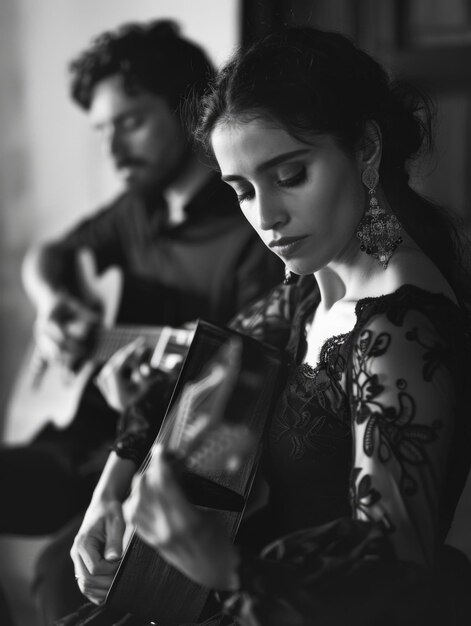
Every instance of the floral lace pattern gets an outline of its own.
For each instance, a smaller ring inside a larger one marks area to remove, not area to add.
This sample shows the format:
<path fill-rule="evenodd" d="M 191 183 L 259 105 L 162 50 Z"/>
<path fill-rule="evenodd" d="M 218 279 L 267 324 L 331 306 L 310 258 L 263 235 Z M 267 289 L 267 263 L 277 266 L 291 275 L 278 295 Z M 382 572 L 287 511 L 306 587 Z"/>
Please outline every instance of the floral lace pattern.
<path fill-rule="evenodd" d="M 386 354 L 392 340 L 390 333 L 382 333 L 375 338 L 372 332 L 367 330 L 363 332 L 357 345 L 357 371 L 353 379 L 353 417 L 357 425 L 366 423 L 363 441 L 363 451 L 370 458 L 376 454 L 380 462 L 385 463 L 395 456 L 401 466 L 400 488 L 402 493 L 412 495 L 417 491 L 418 483 L 407 469 L 408 465 L 415 466 L 428 463 L 426 445 L 436 440 L 438 431 L 443 425 L 440 419 L 428 425 L 416 423 L 417 406 L 413 396 L 407 391 L 408 383 L 403 377 L 396 380 L 397 396 L 397 406 L 385 406 L 380 400 L 385 387 L 380 384 L 378 375 L 368 371 L 369 360 Z M 424 364 L 424 379 L 431 381 L 429 363 Z M 416 339 L 416 333 L 407 333 L 407 339 Z M 433 369 L 439 367 L 436 362 Z M 429 357 L 424 355 L 424 362 Z"/>
<path fill-rule="evenodd" d="M 438 526 L 438 519 L 449 523 L 456 499 L 447 503 L 440 494 L 449 492 L 447 485 L 463 482 L 463 465 L 454 465 L 453 449 L 464 432 L 466 379 L 469 387 L 465 317 L 459 308 L 444 296 L 407 285 L 387 296 L 362 300 L 356 305 L 357 320 L 352 332 L 327 340 L 315 368 L 303 362 L 305 314 L 292 319 L 292 333 L 288 344 L 294 356 L 284 392 L 272 419 L 269 435 L 269 473 L 273 500 L 295 510 L 297 501 L 302 501 L 304 508 L 311 506 L 313 521 L 320 507 L 329 507 L 330 520 L 341 518 L 325 495 L 338 495 L 338 502 L 349 499 L 352 517 L 382 530 L 397 557 L 425 564 L 429 563 L 436 545 L 446 531 Z M 292 516 L 287 519 L 286 536 L 277 542 L 277 561 L 272 563 L 268 553 L 253 565 L 247 562 L 245 567 L 244 608 L 238 615 L 243 624 L 279 623 L 304 623 L 302 615 L 309 621 L 322 604 L 314 592 L 308 595 L 310 570 L 306 565 L 305 544 L 314 528 L 322 528 L 302 516 L 298 532 L 293 529 Z M 270 607 L 276 605 L 278 583 L 287 576 L 295 592 L 282 611 L 274 615 Z M 298 555 L 297 565 L 288 559 L 293 549 Z M 237 615 L 233 604 L 228 603 L 228 613 Z M 345 549 L 345 563 L 351 557 Z M 310 300 L 311 312 L 317 302 Z M 328 571 L 320 567 L 328 581 Z M 353 458 L 345 451 L 353 449 Z M 282 517 L 281 508 L 275 512 Z"/>
<path fill-rule="evenodd" d="M 316 454 L 331 454 L 335 452 L 336 446 L 335 442 L 338 437 L 343 438 L 350 436 L 350 428 L 347 415 L 348 402 L 340 383 L 345 367 L 345 360 L 340 351 L 343 338 L 331 338 L 324 347 L 318 366 L 314 368 L 306 363 L 301 363 L 294 368 L 288 378 L 285 391 L 280 401 L 271 431 L 272 442 L 278 442 L 286 436 L 291 442 L 291 456 L 295 459 L 301 459 L 308 450 Z"/>

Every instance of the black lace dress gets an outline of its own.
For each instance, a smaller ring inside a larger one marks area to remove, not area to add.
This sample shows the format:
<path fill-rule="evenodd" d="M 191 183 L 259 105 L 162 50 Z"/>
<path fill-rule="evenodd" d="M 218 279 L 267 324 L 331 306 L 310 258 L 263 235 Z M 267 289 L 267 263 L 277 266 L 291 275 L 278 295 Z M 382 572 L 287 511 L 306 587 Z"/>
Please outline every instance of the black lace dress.
<path fill-rule="evenodd" d="M 408 284 L 383 297 L 360 300 L 356 308 L 356 323 L 350 332 L 327 340 L 315 365 L 304 363 L 306 349 L 305 330 L 320 299 L 314 278 L 305 276 L 294 285 L 283 286 L 236 318 L 231 327 L 287 350 L 290 361 L 288 380 L 269 425 L 260 471 L 269 485 L 269 504 L 243 526 L 238 541 L 242 556 L 240 592 L 219 595 L 225 620 L 248 626 L 347 625 L 469 624 L 471 619 L 460 600 L 470 581 L 468 560 L 461 553 L 443 548 L 459 496 L 465 483 L 471 459 L 469 442 L 470 392 L 468 321 L 462 310 L 448 298 Z M 116 449 L 123 457 L 139 459 L 139 450 L 146 450 L 153 433 L 143 411 L 136 410 L 123 419 Z"/>
<path fill-rule="evenodd" d="M 350 332 L 327 340 L 315 367 L 304 362 L 306 325 L 318 302 L 318 291 L 310 278 L 304 278 L 295 287 L 281 287 L 271 299 L 235 321 L 234 327 L 262 339 L 285 344 L 292 361 L 287 383 L 270 425 L 263 461 L 263 471 L 271 491 L 264 522 L 253 527 L 274 542 L 257 557 L 247 553 L 242 564 L 242 592 L 226 599 L 226 608 L 241 624 L 372 624 L 441 623 L 438 613 L 459 624 L 459 586 L 470 580 L 466 557 L 442 549 L 471 461 L 469 442 L 469 347 L 466 318 L 461 309 L 445 297 L 407 284 L 388 296 L 361 300 L 356 307 L 356 323 Z"/>

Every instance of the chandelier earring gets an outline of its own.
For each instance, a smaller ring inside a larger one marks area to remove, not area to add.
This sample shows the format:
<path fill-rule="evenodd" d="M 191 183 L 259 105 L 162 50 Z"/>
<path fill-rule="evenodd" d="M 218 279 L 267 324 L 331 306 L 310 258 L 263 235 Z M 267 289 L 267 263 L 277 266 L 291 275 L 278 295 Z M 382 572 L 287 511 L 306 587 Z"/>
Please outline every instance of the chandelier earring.
<path fill-rule="evenodd" d="M 361 242 L 360 249 L 377 260 L 386 270 L 390 259 L 396 249 L 402 242 L 401 230 L 402 230 L 401 224 L 395 215 L 387 213 L 379 204 L 376 194 L 376 190 L 379 180 L 379 174 L 376 168 L 372 165 L 368 165 L 362 174 L 362 182 L 368 190 L 368 207 L 359 224 L 356 233 Z"/>

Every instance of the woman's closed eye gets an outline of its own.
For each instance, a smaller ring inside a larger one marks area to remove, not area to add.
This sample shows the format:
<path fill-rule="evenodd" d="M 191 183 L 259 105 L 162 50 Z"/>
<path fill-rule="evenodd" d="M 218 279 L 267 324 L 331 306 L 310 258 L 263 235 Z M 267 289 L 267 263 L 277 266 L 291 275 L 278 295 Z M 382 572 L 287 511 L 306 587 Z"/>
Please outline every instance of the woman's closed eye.
<path fill-rule="evenodd" d="M 237 194 L 237 198 L 239 203 L 243 203 L 243 202 L 253 198 L 254 194 L 253 191 L 249 191 L 241 194 Z"/>
<path fill-rule="evenodd" d="M 307 175 L 306 168 L 303 166 L 294 168 L 292 167 L 288 168 L 286 167 L 276 172 L 276 176 L 273 183 L 278 187 L 285 188 L 290 188 L 302 184 L 306 181 Z M 255 194 L 254 188 L 252 186 L 242 187 L 238 185 L 233 187 L 236 193 L 239 204 L 254 198 Z"/>
<path fill-rule="evenodd" d="M 252 187 L 242 188 L 235 188 L 236 187 L 233 188 L 237 196 L 237 197 L 239 204 L 254 197 L 254 190 Z"/>
<path fill-rule="evenodd" d="M 303 166 L 292 173 L 279 173 L 278 176 L 277 185 L 280 187 L 284 187 L 289 188 L 303 183 L 306 179 L 306 168 Z"/>

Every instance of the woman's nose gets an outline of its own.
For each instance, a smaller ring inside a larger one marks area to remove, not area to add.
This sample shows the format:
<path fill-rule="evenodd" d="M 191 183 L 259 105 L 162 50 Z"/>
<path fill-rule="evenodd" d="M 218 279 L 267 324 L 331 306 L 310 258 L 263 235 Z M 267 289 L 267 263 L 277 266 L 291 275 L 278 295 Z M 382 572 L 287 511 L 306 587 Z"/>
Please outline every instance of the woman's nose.
<path fill-rule="evenodd" d="M 289 217 L 283 205 L 279 199 L 275 198 L 271 195 L 261 195 L 260 193 L 258 200 L 258 206 L 259 226 L 261 230 L 265 231 L 277 229 L 288 221 Z"/>

